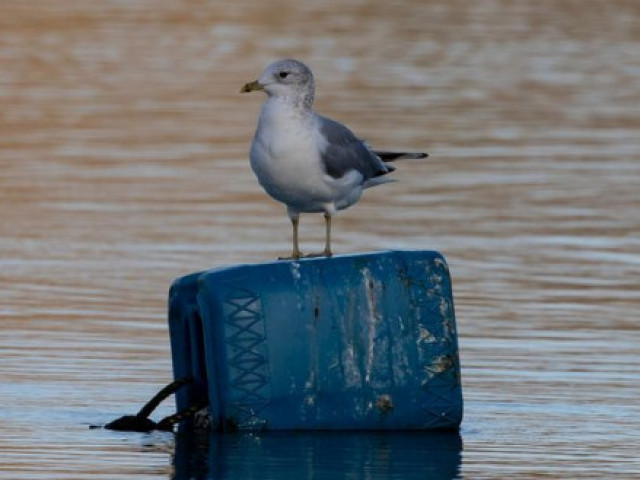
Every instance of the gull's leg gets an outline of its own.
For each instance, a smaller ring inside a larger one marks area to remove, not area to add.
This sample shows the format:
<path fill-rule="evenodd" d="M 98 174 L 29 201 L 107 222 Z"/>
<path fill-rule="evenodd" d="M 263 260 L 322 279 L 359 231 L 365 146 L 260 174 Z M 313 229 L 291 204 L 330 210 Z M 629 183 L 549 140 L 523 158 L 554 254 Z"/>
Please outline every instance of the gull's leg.
<path fill-rule="evenodd" d="M 324 216 L 325 220 L 326 234 L 325 241 L 324 256 L 328 257 L 332 257 L 331 244 L 331 221 L 332 217 L 329 213 L 325 213 Z"/>
<path fill-rule="evenodd" d="M 297 214 L 293 216 L 292 215 L 291 219 L 293 230 L 293 235 L 292 239 L 293 243 L 292 256 L 293 259 L 298 259 L 303 256 L 299 248 L 299 237 L 298 233 L 299 227 L 299 215 Z"/>
<path fill-rule="evenodd" d="M 307 258 L 326 257 L 332 257 L 331 244 L 331 220 L 332 216 L 331 213 L 325 212 L 324 215 L 326 232 L 325 237 L 325 247 L 323 251 L 318 253 L 314 253 L 305 255 L 303 256 Z"/>
<path fill-rule="evenodd" d="M 292 225 L 293 233 L 292 240 L 293 246 L 292 253 L 290 257 L 279 257 L 280 260 L 286 260 L 293 259 L 297 260 L 303 256 L 299 248 L 298 230 L 299 224 L 299 213 L 288 210 L 288 215 L 291 221 Z"/>

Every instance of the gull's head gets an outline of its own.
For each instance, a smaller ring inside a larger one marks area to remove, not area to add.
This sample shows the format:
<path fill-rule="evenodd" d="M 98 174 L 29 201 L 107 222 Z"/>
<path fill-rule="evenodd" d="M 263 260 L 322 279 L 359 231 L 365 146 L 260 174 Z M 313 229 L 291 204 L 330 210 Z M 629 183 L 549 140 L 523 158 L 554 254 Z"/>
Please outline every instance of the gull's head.
<path fill-rule="evenodd" d="M 241 93 L 245 93 L 259 90 L 263 90 L 270 97 L 276 97 L 291 101 L 294 103 L 301 103 L 305 106 L 310 108 L 313 101 L 315 88 L 313 75 L 310 69 L 302 62 L 292 59 L 285 59 L 274 62 L 267 66 L 259 78 L 252 82 L 246 84 L 241 88 Z"/>

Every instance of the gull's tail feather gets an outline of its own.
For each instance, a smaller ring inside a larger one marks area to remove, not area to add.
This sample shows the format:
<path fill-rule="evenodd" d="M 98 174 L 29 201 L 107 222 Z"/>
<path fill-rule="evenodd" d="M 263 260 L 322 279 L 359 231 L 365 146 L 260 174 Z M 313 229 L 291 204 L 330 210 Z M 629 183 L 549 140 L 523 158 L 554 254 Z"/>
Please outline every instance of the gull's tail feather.
<path fill-rule="evenodd" d="M 413 159 L 422 159 L 428 157 L 428 153 L 416 152 L 402 152 L 380 151 L 374 151 L 373 153 L 379 157 L 383 162 L 392 162 L 396 160 Z"/>

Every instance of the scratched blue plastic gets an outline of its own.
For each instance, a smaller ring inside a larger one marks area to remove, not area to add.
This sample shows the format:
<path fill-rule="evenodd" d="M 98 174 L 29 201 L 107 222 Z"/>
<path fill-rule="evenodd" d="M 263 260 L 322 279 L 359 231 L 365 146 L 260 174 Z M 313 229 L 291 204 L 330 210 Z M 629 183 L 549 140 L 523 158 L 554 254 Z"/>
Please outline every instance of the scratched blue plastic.
<path fill-rule="evenodd" d="M 193 274 L 176 280 L 170 291 L 169 318 L 175 378 L 191 375 L 196 383 L 177 394 L 178 409 L 183 409 L 198 401 L 208 400 L 215 428 L 248 430 L 279 429 L 455 429 L 461 424 L 463 407 L 456 325 L 450 275 L 444 258 L 435 251 L 389 251 L 382 252 L 251 265 L 241 265 Z"/>

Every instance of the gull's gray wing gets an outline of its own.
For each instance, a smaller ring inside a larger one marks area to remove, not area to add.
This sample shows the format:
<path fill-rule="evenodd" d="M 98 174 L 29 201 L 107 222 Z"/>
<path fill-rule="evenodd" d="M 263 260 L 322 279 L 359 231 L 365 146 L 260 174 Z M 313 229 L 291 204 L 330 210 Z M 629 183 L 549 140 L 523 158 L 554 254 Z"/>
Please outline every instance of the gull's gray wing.
<path fill-rule="evenodd" d="M 342 177 L 351 170 L 357 170 L 363 177 L 363 181 L 389 173 L 395 169 L 386 164 L 346 127 L 338 122 L 318 115 L 320 130 L 327 142 L 325 149 L 321 153 L 321 158 L 327 174 L 336 179 Z"/>

